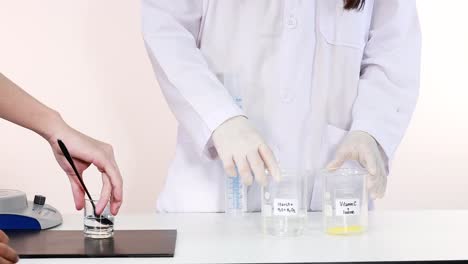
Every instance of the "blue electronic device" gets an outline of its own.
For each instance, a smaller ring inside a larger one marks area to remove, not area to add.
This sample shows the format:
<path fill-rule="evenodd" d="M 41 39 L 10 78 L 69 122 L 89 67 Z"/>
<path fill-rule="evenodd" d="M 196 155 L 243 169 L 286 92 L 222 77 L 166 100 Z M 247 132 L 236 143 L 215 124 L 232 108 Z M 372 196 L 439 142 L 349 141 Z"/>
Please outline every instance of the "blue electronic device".
<path fill-rule="evenodd" d="M 45 197 L 40 195 L 35 195 L 34 201 L 28 201 L 25 193 L 21 191 L 8 189 L 0 189 L 0 229 L 7 230 L 38 230 L 51 228 L 61 224 L 62 222 L 62 217 L 59 211 L 50 205 L 45 204 Z"/>

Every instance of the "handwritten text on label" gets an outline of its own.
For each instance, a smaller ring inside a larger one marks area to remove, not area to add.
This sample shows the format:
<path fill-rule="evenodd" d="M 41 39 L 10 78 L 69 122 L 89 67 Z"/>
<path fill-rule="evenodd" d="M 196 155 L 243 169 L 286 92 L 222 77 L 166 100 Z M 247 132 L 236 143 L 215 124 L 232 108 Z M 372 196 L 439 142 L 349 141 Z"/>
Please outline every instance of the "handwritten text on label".
<path fill-rule="evenodd" d="M 296 215 L 298 211 L 298 203 L 297 199 L 274 199 L 274 215 L 283 216 Z"/>
<path fill-rule="evenodd" d="M 359 215 L 360 213 L 360 203 L 359 199 L 336 199 L 336 205 L 335 203 L 336 209 L 336 215 L 338 216 L 355 215 Z"/>

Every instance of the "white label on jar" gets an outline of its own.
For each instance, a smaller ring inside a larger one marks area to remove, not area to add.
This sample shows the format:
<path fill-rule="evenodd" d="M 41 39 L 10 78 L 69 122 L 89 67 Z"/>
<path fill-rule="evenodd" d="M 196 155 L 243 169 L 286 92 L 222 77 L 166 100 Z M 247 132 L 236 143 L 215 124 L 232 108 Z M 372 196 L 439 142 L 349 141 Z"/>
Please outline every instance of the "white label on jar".
<path fill-rule="evenodd" d="M 360 203 L 359 199 L 336 199 L 336 215 L 338 216 L 355 215 L 359 215 L 360 213 Z"/>
<path fill-rule="evenodd" d="M 273 202 L 274 207 L 274 211 L 273 212 L 275 216 L 285 216 L 296 215 L 298 210 L 298 203 L 297 199 L 274 199 L 274 204 Z"/>

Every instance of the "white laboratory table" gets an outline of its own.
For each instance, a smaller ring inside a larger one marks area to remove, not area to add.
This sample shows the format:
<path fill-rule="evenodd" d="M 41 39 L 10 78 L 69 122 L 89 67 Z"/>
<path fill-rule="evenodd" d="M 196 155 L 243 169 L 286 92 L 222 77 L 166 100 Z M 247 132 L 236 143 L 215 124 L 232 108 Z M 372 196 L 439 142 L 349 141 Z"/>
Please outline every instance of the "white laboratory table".
<path fill-rule="evenodd" d="M 274 262 L 278 263 L 297 262 L 325 262 L 410 261 L 433 260 L 468 260 L 468 211 L 449 211 L 377 211 L 370 213 L 370 230 L 365 234 L 347 237 L 326 235 L 321 230 L 321 218 L 319 213 L 310 213 L 307 230 L 302 237 L 275 237 L 263 235 L 260 230 L 261 215 L 257 213 L 249 214 L 242 219 L 237 219 L 221 214 L 208 213 L 186 214 L 161 214 L 119 215 L 116 220 L 116 229 L 178 229 L 175 258 L 147 258 L 53 259 L 22 259 L 20 263 L 48 264 L 59 263 L 94 263 L 98 264 L 117 263 L 139 264 L 144 263 L 227 263 L 258 262 L 265 263 Z M 82 228 L 82 217 L 75 215 L 65 215 L 63 224 L 56 230 L 78 230 Z"/>

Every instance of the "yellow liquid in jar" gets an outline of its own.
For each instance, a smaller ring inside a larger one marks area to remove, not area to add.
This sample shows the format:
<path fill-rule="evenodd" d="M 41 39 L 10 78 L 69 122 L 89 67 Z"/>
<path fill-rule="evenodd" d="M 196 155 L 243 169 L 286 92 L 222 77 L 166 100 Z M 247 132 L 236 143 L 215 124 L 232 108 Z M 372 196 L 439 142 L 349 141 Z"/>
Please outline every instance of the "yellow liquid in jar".
<path fill-rule="evenodd" d="M 327 233 L 333 235 L 345 235 L 361 233 L 364 231 L 364 227 L 359 225 L 355 225 L 353 226 L 343 226 L 331 227 L 326 230 Z"/>

